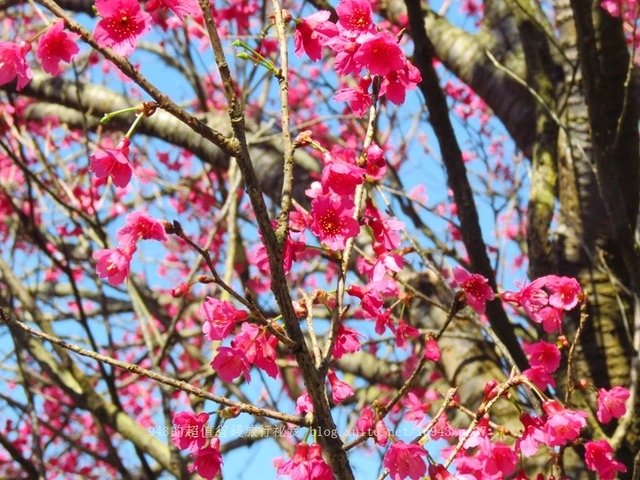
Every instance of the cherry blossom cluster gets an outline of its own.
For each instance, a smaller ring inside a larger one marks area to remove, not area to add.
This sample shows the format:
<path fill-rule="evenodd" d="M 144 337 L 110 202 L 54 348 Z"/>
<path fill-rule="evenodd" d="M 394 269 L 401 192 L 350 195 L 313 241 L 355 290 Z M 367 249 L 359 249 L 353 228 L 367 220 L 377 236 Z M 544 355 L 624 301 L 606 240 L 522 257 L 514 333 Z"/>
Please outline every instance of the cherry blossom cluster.
<path fill-rule="evenodd" d="M 193 460 L 189 467 L 190 472 L 196 471 L 200 476 L 206 479 L 213 479 L 220 473 L 223 462 L 220 450 L 220 441 L 219 437 L 213 435 L 210 428 L 207 423 L 209 418 L 208 414 L 203 412 L 197 415 L 190 412 L 179 412 L 173 416 L 173 425 L 171 437 L 173 444 L 181 450 L 188 449 Z"/>
<path fill-rule="evenodd" d="M 53 76 L 59 76 L 62 72 L 61 62 L 69 63 L 80 50 L 76 42 L 79 36 L 64 29 L 64 24 L 63 20 L 57 20 L 48 27 L 45 32 L 40 35 L 36 50 L 36 56 L 43 70 Z M 0 85 L 6 84 L 17 78 L 16 89 L 21 90 L 28 84 L 33 75 L 26 57 L 33 49 L 31 41 L 12 42 L 0 41 Z"/>
<path fill-rule="evenodd" d="M 336 8 L 338 23 L 329 21 L 330 11 L 320 11 L 296 21 L 295 52 L 300 58 L 305 53 L 314 61 L 321 60 L 323 53 L 323 47 L 327 47 L 335 53 L 334 67 L 337 74 L 341 77 L 354 76 L 357 80 L 357 85 L 339 89 L 334 98 L 338 101 L 347 101 L 355 115 L 360 116 L 365 114 L 372 103 L 373 95 L 370 90 L 373 79 L 377 77 L 380 81 L 378 94 L 395 104 L 404 104 L 407 91 L 414 90 L 422 79 L 419 71 L 406 57 L 398 44 L 398 39 L 389 32 L 379 29 L 374 22 L 371 6 L 369 0 L 341 0 Z"/>
<path fill-rule="evenodd" d="M 248 318 L 248 312 L 236 309 L 230 302 L 222 301 L 210 297 L 201 305 L 200 313 L 204 320 L 202 331 L 206 338 L 213 341 L 219 341 L 226 340 L 230 335 L 235 334 L 229 346 L 222 345 L 217 347 L 217 353 L 210 365 L 225 382 L 230 382 L 242 375 L 247 382 L 251 381 L 250 370 L 253 366 L 261 369 L 271 377 L 276 378 L 278 374 L 278 368 L 275 362 L 278 339 L 263 328 L 244 321 Z M 234 334 L 237 323 L 241 323 L 240 332 Z"/>
<path fill-rule="evenodd" d="M 521 416 L 523 431 L 515 446 L 515 450 L 503 444 L 492 442 L 487 429 L 479 429 L 465 442 L 463 451 L 469 449 L 470 456 L 459 456 L 453 461 L 459 473 L 490 478 L 498 474 L 514 474 L 519 459 L 517 450 L 527 457 L 535 455 L 542 444 L 552 448 L 564 446 L 577 439 L 586 423 L 588 413 L 563 407 L 558 400 L 548 400 L 543 403 L 544 417 L 534 417 L 527 413 Z M 582 300 L 584 295 L 578 282 L 573 278 L 548 275 L 537 279 L 514 292 L 503 292 L 500 296 L 503 301 L 512 303 L 523 309 L 527 316 L 549 333 L 561 333 L 563 313 L 574 309 Z M 557 344 L 540 341 L 522 346 L 529 360 L 530 368 L 522 372 L 522 377 L 540 394 L 549 387 L 555 387 L 555 382 L 552 375 L 560 365 L 563 347 L 567 346 L 565 337 L 560 334 Z M 461 267 L 454 267 L 454 278 L 464 293 L 465 302 L 478 314 L 484 314 L 487 301 L 493 300 L 496 296 L 485 277 L 477 274 L 471 274 Z M 605 439 L 585 442 L 587 468 L 597 472 L 603 480 L 613 480 L 619 472 L 627 471 L 625 466 L 612 457 L 612 447 Z M 629 398 L 629 390 L 623 387 L 616 386 L 608 390 L 600 388 L 597 392 L 597 419 L 603 424 L 622 417 L 626 411 L 625 401 Z M 485 400 L 497 395 L 497 382 L 485 387 Z M 448 430 L 455 433 L 455 429 L 447 426 Z"/>
<path fill-rule="evenodd" d="M 93 258 L 97 260 L 96 271 L 101 278 L 106 278 L 111 285 L 115 286 L 124 282 L 128 278 L 132 257 L 136 250 L 138 242 L 142 240 L 154 240 L 166 242 L 167 238 L 163 223 L 138 210 L 126 216 L 126 224 L 117 232 L 118 248 L 103 249 L 93 253 Z"/>

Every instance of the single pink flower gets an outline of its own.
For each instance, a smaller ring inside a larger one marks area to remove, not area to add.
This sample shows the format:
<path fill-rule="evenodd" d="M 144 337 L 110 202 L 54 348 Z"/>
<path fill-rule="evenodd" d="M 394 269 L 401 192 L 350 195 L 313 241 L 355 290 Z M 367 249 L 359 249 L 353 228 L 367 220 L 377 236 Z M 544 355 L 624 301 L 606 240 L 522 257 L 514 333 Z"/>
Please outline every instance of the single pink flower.
<path fill-rule="evenodd" d="M 207 423 L 210 416 L 206 413 L 201 413 L 196 416 L 194 412 L 184 412 L 176 413 L 173 418 L 173 426 L 171 436 L 172 441 L 175 446 L 182 450 L 188 448 L 193 455 L 195 453 L 206 444 L 207 438 Z"/>
<path fill-rule="evenodd" d="M 412 339 L 420 336 L 419 330 L 406 322 L 402 319 L 400 319 L 397 324 L 391 323 L 391 327 L 394 333 L 397 347 L 404 349 L 408 346 L 408 342 Z"/>
<path fill-rule="evenodd" d="M 541 309 L 531 316 L 532 320 L 542 324 L 544 331 L 548 333 L 560 332 L 562 325 L 562 315 L 561 310 L 551 307 L 546 307 Z"/>
<path fill-rule="evenodd" d="M 153 12 L 160 8 L 171 10 L 178 17 L 182 20 L 184 20 L 186 16 L 190 15 L 194 17 L 198 16 L 201 12 L 197 0 L 149 0 L 145 5 L 145 10 L 148 12 Z"/>
<path fill-rule="evenodd" d="M 364 176 L 366 172 L 363 168 L 359 167 L 353 163 L 339 159 L 334 158 L 332 155 L 327 153 L 323 157 L 324 166 L 322 172 L 321 184 L 325 189 L 328 189 L 341 196 L 350 196 L 354 194 L 356 186 L 364 182 Z"/>
<path fill-rule="evenodd" d="M 122 246 L 131 246 L 135 245 L 142 240 L 155 240 L 165 242 L 168 240 L 163 224 L 159 221 L 151 217 L 140 211 L 136 211 L 126 216 L 126 224 L 121 228 L 117 234 L 118 243 Z"/>
<path fill-rule="evenodd" d="M 540 444 L 545 443 L 546 439 L 543 429 L 544 425 L 543 421 L 539 418 L 533 417 L 526 413 L 524 413 L 520 418 L 524 428 L 522 435 L 516 442 L 516 448 L 523 453 L 526 458 L 531 457 L 536 454 Z"/>
<path fill-rule="evenodd" d="M 438 346 L 437 341 L 433 338 L 429 338 L 426 343 L 425 348 L 425 354 L 424 352 L 425 357 L 428 360 L 436 362 L 440 360 L 441 355 Z"/>
<path fill-rule="evenodd" d="M 353 217 L 354 206 L 352 200 L 343 197 L 339 200 L 334 200 L 328 196 L 324 195 L 313 199 L 311 213 L 313 220 L 311 226 L 312 232 L 319 237 L 320 241 L 333 251 L 341 250 L 345 248 L 347 239 L 356 237 L 359 232 L 359 224 Z"/>
<path fill-rule="evenodd" d="M 95 9 L 102 18 L 97 24 L 94 31 L 95 40 L 102 47 L 111 47 L 118 55 L 130 55 L 135 49 L 139 38 L 150 31 L 152 22 L 151 16 L 142 10 L 138 0 L 96 0 Z"/>
<path fill-rule="evenodd" d="M 625 414 L 626 410 L 625 401 L 629 398 L 630 394 L 629 390 L 623 387 L 617 386 L 607 390 L 602 388 L 598 390 L 598 403 L 597 418 L 602 424 L 610 422 L 614 418 L 620 418 Z"/>
<path fill-rule="evenodd" d="M 205 319 L 202 328 L 203 334 L 210 340 L 223 340 L 232 332 L 235 327 L 236 323 L 244 320 L 248 318 L 248 312 L 241 310 L 237 310 L 229 301 L 221 301 L 211 297 L 207 297 L 207 300 L 200 306 L 200 313 Z"/>
<path fill-rule="evenodd" d="M 405 228 L 404 222 L 383 216 L 375 206 L 368 200 L 363 215 L 363 221 L 370 229 L 376 243 L 382 244 L 386 250 L 392 250 L 398 248 L 402 242 L 399 233 L 397 232 Z"/>
<path fill-rule="evenodd" d="M 403 69 L 407 60 L 404 54 L 398 44 L 396 38 L 386 32 L 379 32 L 363 42 L 354 57 L 355 62 L 361 66 L 368 69 L 372 75 L 379 75 L 383 76 L 388 75 L 391 71 L 395 71 Z"/>
<path fill-rule="evenodd" d="M 343 400 L 351 396 L 355 393 L 353 389 L 350 385 L 343 381 L 339 380 L 335 372 L 331 370 L 329 370 L 327 375 L 331 388 L 332 397 L 335 404 L 339 404 Z"/>
<path fill-rule="evenodd" d="M 537 387 L 542 390 L 545 390 L 548 386 L 555 387 L 555 380 L 551 374 L 546 368 L 540 366 L 536 366 L 525 370 L 521 373 L 525 376 Z"/>
<path fill-rule="evenodd" d="M 301 415 L 308 413 L 313 413 L 314 409 L 309 393 L 305 391 L 305 392 L 300 395 L 296 401 L 296 406 L 295 410 L 296 414 Z"/>
<path fill-rule="evenodd" d="M 386 160 L 384 156 L 384 151 L 376 144 L 374 143 L 366 149 L 366 172 L 368 177 L 373 180 L 381 180 L 386 174 L 387 167 Z"/>
<path fill-rule="evenodd" d="M 418 480 L 424 476 L 427 470 L 425 462 L 426 452 L 423 447 L 412 443 L 409 444 L 399 441 L 392 444 L 385 454 L 383 461 L 383 466 L 389 470 L 389 475 L 392 480 L 403 480 L 408 477 L 413 480 Z"/>
<path fill-rule="evenodd" d="M 386 426 L 382 420 L 379 420 L 375 422 L 373 430 L 373 435 L 375 440 L 377 444 L 383 447 L 387 445 L 389 436 L 389 432 Z"/>
<path fill-rule="evenodd" d="M 575 278 L 567 277 L 561 277 L 553 275 L 543 277 L 545 280 L 545 286 L 550 292 L 549 301 L 549 305 L 555 308 L 563 310 L 571 310 L 578 304 L 582 291 L 581 286 Z"/>
<path fill-rule="evenodd" d="M 343 35 L 356 37 L 365 33 L 375 32 L 375 26 L 373 23 L 373 18 L 371 6 L 369 0 L 343 0 L 337 5 L 336 9 L 339 19 L 338 23 L 341 28 Z"/>
<path fill-rule="evenodd" d="M 601 480 L 613 480 L 618 477 L 617 472 L 626 472 L 627 469 L 625 465 L 613 459 L 613 448 L 606 440 L 602 439 L 597 441 L 590 441 L 585 444 L 585 463 L 590 470 L 597 472 Z"/>
<path fill-rule="evenodd" d="M 220 451 L 220 439 L 217 437 L 212 437 L 206 447 L 201 448 L 193 455 L 194 459 L 193 463 L 189 467 L 189 472 L 196 471 L 200 476 L 206 480 L 212 480 L 220 473 L 223 460 Z"/>
<path fill-rule="evenodd" d="M 526 285 L 517 292 L 505 292 L 501 295 L 503 300 L 514 303 L 523 308 L 527 314 L 534 320 L 535 314 L 543 308 L 548 306 L 548 294 L 543 290 L 544 284 L 544 279 L 537 279 Z"/>
<path fill-rule="evenodd" d="M 42 66 L 43 70 L 53 76 L 58 76 L 63 72 L 59 62 L 70 63 L 72 58 L 80 51 L 76 41 L 80 36 L 74 33 L 64 31 L 64 20 L 58 20 L 40 37 L 36 51 L 36 55 Z"/>
<path fill-rule="evenodd" d="M 251 366 L 244 352 L 239 348 L 223 346 L 217 348 L 217 354 L 211 362 L 211 366 L 218 374 L 221 379 L 226 382 L 231 382 L 242 374 L 248 383 L 251 378 L 249 372 Z"/>
<path fill-rule="evenodd" d="M 96 271 L 101 278 L 107 278 L 110 285 L 115 286 L 121 284 L 128 277 L 132 255 L 135 251 L 135 246 L 132 250 L 119 248 L 113 249 L 105 249 L 98 251 L 93 254 L 93 258 L 97 260 Z"/>
<path fill-rule="evenodd" d="M 343 357 L 345 354 L 357 352 L 361 348 L 359 337 L 364 339 L 364 335 L 353 329 L 340 325 L 338 328 L 333 354 L 334 358 L 338 359 Z"/>
<path fill-rule="evenodd" d="M 363 408 L 359 418 L 356 423 L 356 429 L 359 434 L 363 434 L 370 430 L 373 425 L 375 414 L 373 410 L 368 407 Z"/>
<path fill-rule="evenodd" d="M 296 22 L 295 39 L 294 38 L 295 48 L 295 54 L 300 58 L 305 51 L 311 60 L 316 61 L 322 59 L 322 50 L 328 39 L 334 37 L 338 32 L 336 25 L 329 21 L 330 12 L 323 10 L 312 14 L 309 16 Z"/>
<path fill-rule="evenodd" d="M 546 444 L 552 447 L 565 445 L 568 441 L 572 441 L 580 435 L 580 431 L 582 427 L 586 426 L 587 413 L 582 411 L 575 411 L 566 409 L 556 400 L 551 400 L 543 403 L 543 408 L 547 415 L 547 419 L 544 430 L 547 440 Z"/>
<path fill-rule="evenodd" d="M 415 90 L 422 79 L 419 70 L 407 60 L 403 69 L 390 71 L 384 78 L 380 87 L 380 96 L 385 96 L 388 100 L 397 105 L 403 104 L 405 100 L 407 91 Z"/>
<path fill-rule="evenodd" d="M 334 476 L 331 469 L 324 460 L 322 454 L 322 450 L 319 444 L 314 443 L 309 446 L 309 480 L 333 480 Z"/>
<path fill-rule="evenodd" d="M 557 346 L 547 342 L 542 341 L 523 345 L 523 350 L 529 358 L 530 367 L 540 367 L 548 372 L 552 373 L 559 367 L 561 359 L 561 354 Z"/>
<path fill-rule="evenodd" d="M 338 35 L 328 40 L 326 46 L 330 47 L 336 54 L 334 60 L 334 67 L 338 75 L 345 77 L 351 74 L 355 76 L 359 74 L 362 69 L 362 65 L 357 62 L 355 58 L 360 47 L 360 44 L 351 39 Z"/>
<path fill-rule="evenodd" d="M 378 291 L 374 288 L 370 288 L 371 283 L 364 287 L 353 285 L 347 287 L 347 293 L 350 295 L 361 299 L 361 305 L 368 318 L 376 318 L 384 304 L 383 300 L 381 299 Z M 381 282 L 376 282 L 374 283 L 378 284 Z"/>
<path fill-rule="evenodd" d="M 402 399 L 401 404 L 406 408 L 406 412 L 402 419 L 415 423 L 419 425 L 426 421 L 428 415 L 431 407 L 431 402 L 424 400 L 420 396 L 413 392 L 409 392 L 406 397 Z"/>
<path fill-rule="evenodd" d="M 27 85 L 32 77 L 32 73 L 26 60 L 26 56 L 31 50 L 31 44 L 27 42 L 15 43 L 0 41 L 0 85 L 7 84 L 17 77 L 16 90 L 21 90 Z"/>
<path fill-rule="evenodd" d="M 486 456 L 486 460 L 484 470 L 488 475 L 496 475 L 500 474 L 500 478 L 508 477 L 515 472 L 517 462 L 520 460 L 518 454 L 510 447 L 500 442 L 489 442 L 481 444 L 481 450 Z"/>
<path fill-rule="evenodd" d="M 488 280 L 480 274 L 471 274 L 461 267 L 454 267 L 453 270 L 454 277 L 456 281 L 464 291 L 467 304 L 475 311 L 479 314 L 484 314 L 486 307 L 486 301 L 490 301 L 495 298 L 495 294 L 488 284 Z"/>
<path fill-rule="evenodd" d="M 130 182 L 133 172 L 133 168 L 127 157 L 129 153 L 130 140 L 127 138 L 122 138 L 117 145 L 115 149 L 107 148 L 98 151 L 90 156 L 91 163 L 89 171 L 95 174 L 97 178 L 106 178 L 111 177 L 114 185 L 121 188 L 126 187 Z"/>
<path fill-rule="evenodd" d="M 384 247 L 378 243 L 378 249 L 374 244 L 374 250 L 376 254 L 376 260 L 370 276 L 371 280 L 375 282 L 382 280 L 387 274 L 389 272 L 397 273 L 402 271 L 404 267 L 404 261 L 403 257 L 397 254 L 384 251 Z"/>
<path fill-rule="evenodd" d="M 349 102 L 349 105 L 354 115 L 358 117 L 361 117 L 367 114 L 372 103 L 372 96 L 368 91 L 369 84 L 371 83 L 370 77 L 364 77 L 356 87 L 348 87 L 337 90 L 333 98 L 334 101 L 339 102 Z"/>

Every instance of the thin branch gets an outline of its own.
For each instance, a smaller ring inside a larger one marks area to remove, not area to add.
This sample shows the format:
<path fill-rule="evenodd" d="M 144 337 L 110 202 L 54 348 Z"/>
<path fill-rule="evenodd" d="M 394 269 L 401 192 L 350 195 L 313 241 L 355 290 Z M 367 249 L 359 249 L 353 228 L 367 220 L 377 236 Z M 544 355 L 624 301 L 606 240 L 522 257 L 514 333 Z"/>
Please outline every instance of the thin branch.
<path fill-rule="evenodd" d="M 83 348 L 33 328 L 20 321 L 13 318 L 5 313 L 0 306 L 0 320 L 10 327 L 19 329 L 53 344 L 81 355 L 129 372 L 175 388 L 204 399 L 209 400 L 221 405 L 236 408 L 242 412 L 257 416 L 266 417 L 302 426 L 311 426 L 310 422 L 303 417 L 290 415 L 275 411 L 261 408 L 251 405 L 234 401 L 224 397 L 216 395 L 184 382 L 154 372 L 137 365 L 115 359 Z"/>

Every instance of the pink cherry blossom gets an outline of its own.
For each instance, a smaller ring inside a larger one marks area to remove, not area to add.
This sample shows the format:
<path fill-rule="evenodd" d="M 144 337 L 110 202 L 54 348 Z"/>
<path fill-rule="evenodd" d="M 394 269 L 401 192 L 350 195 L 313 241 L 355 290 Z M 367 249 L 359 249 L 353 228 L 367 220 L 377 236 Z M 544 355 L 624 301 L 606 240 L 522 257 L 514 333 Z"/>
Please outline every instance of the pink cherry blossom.
<path fill-rule="evenodd" d="M 523 453 L 526 458 L 531 457 L 536 454 L 540 444 L 545 443 L 546 438 L 543 430 L 544 422 L 539 418 L 530 416 L 528 413 L 523 413 L 520 419 L 524 427 L 521 438 L 516 441 L 516 448 Z"/>
<path fill-rule="evenodd" d="M 379 292 L 374 289 L 376 288 L 371 288 L 372 283 L 380 283 L 378 282 L 372 282 L 365 287 L 354 285 L 347 287 L 347 292 L 349 295 L 357 297 L 361 299 L 361 305 L 363 309 L 368 315 L 369 318 L 375 318 L 380 312 L 380 310 L 384 304 L 383 300 L 380 297 Z"/>
<path fill-rule="evenodd" d="M 93 254 L 93 258 L 97 260 L 96 271 L 101 278 L 106 278 L 111 286 L 116 286 L 122 283 L 129 275 L 130 264 L 132 256 L 135 251 L 135 247 L 132 249 L 123 248 L 109 249 L 105 249 L 98 251 Z"/>
<path fill-rule="evenodd" d="M 453 270 L 454 277 L 456 281 L 464 291 L 467 304 L 475 311 L 479 314 L 484 314 L 486 307 L 486 301 L 490 301 L 495 298 L 495 294 L 488 284 L 488 280 L 480 274 L 471 274 L 461 267 L 454 267 Z"/>
<path fill-rule="evenodd" d="M 580 295 L 582 294 L 581 286 L 575 278 L 567 277 L 561 277 L 553 275 L 550 275 L 542 278 L 545 280 L 545 285 L 551 294 L 549 297 L 549 305 L 558 309 L 565 310 L 571 310 L 578 304 Z"/>
<path fill-rule="evenodd" d="M 333 49 L 336 54 L 334 60 L 334 67 L 338 75 L 343 76 L 347 76 L 351 74 L 355 76 L 359 74 L 363 66 L 356 61 L 356 56 L 361 45 L 351 39 L 345 38 L 341 36 L 337 36 L 328 40 L 326 45 L 332 49 Z"/>
<path fill-rule="evenodd" d="M 220 450 L 220 439 L 217 437 L 213 437 L 205 447 L 201 448 L 193 455 L 194 459 L 193 463 L 189 467 L 189 472 L 196 471 L 200 476 L 206 480 L 212 480 L 220 473 L 223 462 Z"/>
<path fill-rule="evenodd" d="M 491 443 L 493 442 L 489 442 L 481 444 L 481 451 L 486 456 L 486 460 L 484 470 L 487 474 L 492 475 L 500 474 L 500 478 L 508 477 L 515 472 L 517 462 L 520 460 L 518 454 L 510 447 L 501 442 Z"/>
<path fill-rule="evenodd" d="M 429 412 L 431 405 L 430 401 L 423 401 L 421 397 L 413 392 L 408 392 L 407 396 L 403 398 L 401 403 L 407 409 L 403 419 L 412 422 L 413 422 L 419 425 L 425 421 Z"/>
<path fill-rule="evenodd" d="M 231 382 L 242 374 L 248 383 L 251 378 L 249 372 L 251 366 L 244 352 L 239 348 L 223 346 L 217 347 L 217 353 L 211 363 L 211 367 L 216 371 L 221 379 L 226 382 Z"/>
<path fill-rule="evenodd" d="M 183 21 L 187 15 L 195 16 L 194 17 L 201 13 L 197 0 L 149 0 L 145 5 L 145 10 L 148 12 L 153 12 L 160 8 L 164 8 L 170 10 Z"/>
<path fill-rule="evenodd" d="M 296 447 L 295 455 L 288 461 L 278 466 L 277 471 L 277 477 L 287 476 L 291 480 L 333 480 L 334 476 L 330 468 L 323 459 L 321 448 L 318 444 L 299 443 Z"/>
<path fill-rule="evenodd" d="M 142 10 L 138 0 L 96 0 L 95 9 L 102 18 L 97 24 L 94 31 L 95 40 L 102 47 L 111 47 L 115 53 L 126 56 L 132 53 L 135 49 L 139 38 L 150 31 L 152 20 L 150 15 Z"/>
<path fill-rule="evenodd" d="M 207 297 L 207 300 L 200 306 L 200 313 L 205 319 L 202 328 L 204 335 L 210 340 L 223 340 L 232 332 L 237 322 L 245 320 L 248 316 L 247 312 L 243 310 L 237 310 L 229 301 L 221 301 L 211 297 Z"/>
<path fill-rule="evenodd" d="M 570 410 L 565 408 L 556 400 L 551 400 L 543 403 L 543 408 L 547 415 L 547 419 L 544 430 L 547 440 L 546 444 L 553 447 L 565 445 L 569 441 L 576 439 L 580 434 L 581 428 L 587 425 L 585 420 L 588 416 L 587 412 Z"/>
<path fill-rule="evenodd" d="M 384 457 L 383 466 L 389 470 L 389 475 L 392 480 L 402 480 L 408 477 L 413 480 L 418 480 L 425 475 L 427 468 L 425 462 L 426 452 L 423 447 L 412 443 L 409 444 L 399 441 L 392 444 Z"/>
<path fill-rule="evenodd" d="M 403 69 L 407 60 L 404 54 L 398 44 L 396 38 L 386 32 L 379 32 L 368 39 L 361 45 L 353 59 L 361 66 L 369 70 L 371 74 L 385 76 L 391 72 Z"/>
<path fill-rule="evenodd" d="M 426 343 L 424 355 L 428 360 L 436 362 L 440 360 L 441 355 L 438 346 L 437 341 L 433 338 L 429 338 Z"/>
<path fill-rule="evenodd" d="M 339 380 L 335 372 L 331 370 L 328 371 L 327 377 L 329 381 L 331 388 L 332 397 L 335 404 L 339 404 L 343 400 L 351 396 L 355 393 L 353 389 L 350 385 L 343 381 Z"/>
<path fill-rule="evenodd" d="M 290 272 L 294 262 L 298 260 L 306 249 L 306 244 L 300 240 L 295 240 L 289 235 L 285 240 L 282 255 L 284 273 L 287 274 Z M 262 273 L 270 273 L 270 268 L 269 259 L 263 241 L 258 246 L 255 252 L 255 263 Z M 299 224 L 302 220 L 298 212 L 292 212 L 292 216 L 294 220 L 290 225 L 292 231 L 296 228 L 300 228 Z M 273 222 L 274 230 L 277 226 L 277 222 Z M 260 239 L 263 240 L 262 234 L 260 232 Z"/>
<path fill-rule="evenodd" d="M 43 70 L 51 75 L 56 76 L 62 73 L 60 62 L 70 63 L 71 59 L 80 51 L 76 41 L 80 36 L 74 33 L 64 31 L 64 20 L 58 20 L 40 38 L 37 46 L 36 55 L 42 66 Z"/>
<path fill-rule="evenodd" d="M 133 168 L 127 157 L 129 153 L 130 140 L 127 138 L 122 138 L 117 145 L 115 149 L 107 148 L 102 149 L 90 156 L 91 163 L 89 171 L 96 174 L 96 178 L 112 178 L 113 184 L 118 187 L 123 188 L 129 184 L 133 173 Z"/>
<path fill-rule="evenodd" d="M 356 37 L 367 32 L 375 32 L 371 6 L 369 0 L 341 0 L 336 8 L 336 12 L 339 18 L 339 25 L 346 36 L 352 36 Z"/>
<path fill-rule="evenodd" d="M 398 248 L 402 242 L 399 233 L 397 232 L 405 228 L 404 222 L 383 216 L 377 208 L 369 201 L 367 201 L 363 215 L 363 221 L 370 229 L 376 243 L 382 244 L 386 250 L 392 250 Z"/>
<path fill-rule="evenodd" d="M 617 386 L 607 390 L 602 388 L 598 390 L 598 403 L 597 418 L 602 424 L 610 422 L 614 418 L 620 418 L 625 414 L 626 410 L 625 401 L 629 398 L 630 394 L 629 390 L 623 387 Z"/>
<path fill-rule="evenodd" d="M 613 480 L 618 477 L 617 472 L 626 472 L 627 469 L 625 465 L 613 459 L 613 448 L 605 439 L 587 442 L 584 446 L 585 450 L 585 463 L 590 470 L 597 472 L 601 480 Z"/>
<path fill-rule="evenodd" d="M 295 412 L 300 415 L 308 413 L 313 413 L 314 409 L 310 396 L 308 392 L 303 392 L 296 401 L 296 405 Z"/>
<path fill-rule="evenodd" d="M 358 117 L 361 117 L 367 114 L 372 103 L 372 95 L 367 91 L 371 81 L 370 77 L 366 77 L 361 79 L 358 85 L 354 87 L 348 87 L 337 90 L 333 98 L 334 101 L 339 102 L 348 102 L 353 114 Z"/>
<path fill-rule="evenodd" d="M 16 90 L 21 90 L 27 85 L 32 77 L 32 73 L 26 60 L 26 56 L 31 50 L 31 44 L 27 42 L 15 43 L 0 41 L 0 85 L 7 84 L 17 77 Z"/>
<path fill-rule="evenodd" d="M 342 151 L 336 150 L 333 155 L 328 153 L 323 155 L 323 159 L 324 165 L 322 173 L 321 184 L 325 191 L 329 190 L 341 196 L 350 196 L 355 192 L 356 186 L 364 182 L 365 170 L 355 164 L 355 157 L 348 155 L 344 155 Z"/>
<path fill-rule="evenodd" d="M 368 407 L 363 408 L 360 416 L 356 423 L 356 430 L 360 435 L 367 434 L 372 435 L 378 445 L 385 446 L 388 441 L 388 431 L 382 420 L 376 420 L 374 411 Z"/>
<path fill-rule="evenodd" d="M 365 338 L 362 334 L 356 330 L 340 325 L 338 328 L 333 354 L 334 358 L 338 359 L 343 357 L 346 353 L 353 353 L 360 350 L 360 343 L 359 338 Z"/>
<path fill-rule="evenodd" d="M 142 240 L 155 240 L 165 242 L 168 240 L 163 224 L 157 220 L 140 211 L 136 211 L 126 216 L 126 224 L 121 228 L 117 234 L 117 239 L 121 246 L 131 246 L 135 245 Z"/>
<path fill-rule="evenodd" d="M 209 414 L 203 412 L 197 415 L 192 412 L 183 411 L 174 415 L 173 420 L 173 426 L 171 436 L 172 441 L 175 446 L 181 450 L 189 448 L 192 454 L 195 453 L 206 444 L 207 438 L 207 432 L 206 428 L 209 417 Z"/>
<path fill-rule="evenodd" d="M 547 342 L 542 341 L 523 345 L 523 349 L 529 358 L 530 367 L 540 367 L 548 372 L 552 373 L 560 366 L 561 354 L 557 346 Z"/>
<path fill-rule="evenodd" d="M 311 226 L 312 232 L 319 237 L 320 241 L 329 248 L 334 251 L 345 249 L 347 239 L 356 237 L 359 232 L 359 224 L 353 217 L 354 206 L 353 201 L 347 198 L 342 198 L 339 200 L 335 200 L 325 195 L 313 199 L 311 213 L 313 220 Z"/>
<path fill-rule="evenodd" d="M 300 58 L 304 52 L 308 55 L 311 60 L 316 61 L 322 59 L 322 50 L 328 39 L 338 34 L 337 26 L 329 20 L 330 12 L 322 10 L 296 22 L 295 40 L 295 54 Z"/>
<path fill-rule="evenodd" d="M 547 369 L 541 366 L 537 366 L 526 369 L 521 373 L 537 387 L 542 390 L 545 390 L 548 386 L 555 387 L 555 379 Z"/>
<path fill-rule="evenodd" d="M 386 174 L 387 166 L 383 150 L 376 144 L 374 143 L 366 148 L 366 171 L 369 178 L 373 180 L 381 180 Z"/>
<path fill-rule="evenodd" d="M 388 100 L 397 105 L 403 104 L 405 100 L 407 91 L 415 90 L 422 79 L 419 70 L 407 60 L 405 66 L 399 70 L 393 70 L 386 74 L 380 86 L 380 96 L 385 96 Z"/>
<path fill-rule="evenodd" d="M 276 361 L 277 354 L 276 349 L 278 343 L 278 339 L 261 328 L 246 322 L 242 324 L 241 331 L 232 342 L 233 347 L 241 349 L 245 354 L 250 364 L 265 371 L 271 378 L 276 378 L 279 371 Z"/>

